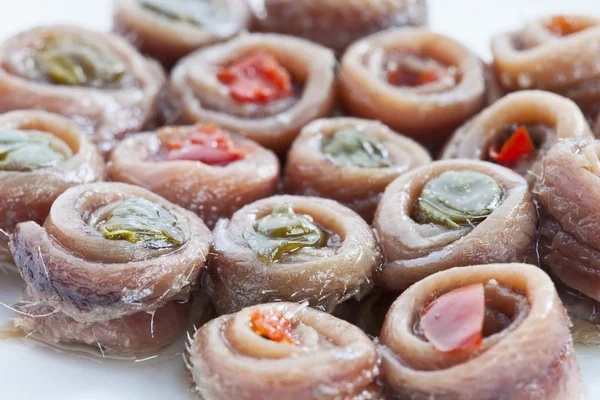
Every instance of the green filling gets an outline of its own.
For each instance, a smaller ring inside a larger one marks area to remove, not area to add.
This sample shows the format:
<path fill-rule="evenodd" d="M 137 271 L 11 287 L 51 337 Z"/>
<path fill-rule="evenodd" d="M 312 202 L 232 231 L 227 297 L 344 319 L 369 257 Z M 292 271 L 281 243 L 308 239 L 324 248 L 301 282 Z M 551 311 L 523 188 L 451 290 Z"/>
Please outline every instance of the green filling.
<path fill-rule="evenodd" d="M 352 128 L 346 128 L 335 132 L 330 140 L 323 144 L 322 151 L 333 163 L 344 166 L 360 167 L 365 168 L 381 168 L 390 167 L 392 164 L 387 150 L 376 137 L 367 134 L 359 130 Z"/>
<path fill-rule="evenodd" d="M 64 161 L 65 156 L 52 148 L 49 142 L 41 137 L 33 137 L 24 131 L 12 130 L 0 131 L 0 170 L 26 172 L 44 168 L 53 167 Z"/>
<path fill-rule="evenodd" d="M 34 59 L 36 67 L 51 83 L 72 86 L 88 86 L 99 87 L 116 82 L 122 78 L 125 73 L 125 65 L 113 56 L 94 47 L 80 42 L 72 38 L 62 37 L 51 40 L 35 54 Z"/>
<path fill-rule="evenodd" d="M 269 263 L 275 262 L 285 254 L 289 254 L 305 247 L 310 247 L 319 248 L 327 245 L 327 234 L 317 226 L 313 221 L 312 216 L 296 214 L 290 205 L 281 205 L 274 208 L 271 214 L 264 217 L 258 221 L 253 230 L 244 230 L 243 236 L 248 245 L 261 261 Z"/>
<path fill-rule="evenodd" d="M 113 210 L 107 218 L 98 228 L 106 239 L 115 240 L 126 240 L 132 243 L 142 242 L 164 242 L 170 245 L 181 245 L 184 241 L 184 235 L 177 225 L 177 218 L 173 215 L 161 205 L 145 199 L 139 198 L 134 198 L 125 201 Z"/>
<path fill-rule="evenodd" d="M 463 171 L 448 171 L 430 180 L 424 187 L 417 203 L 415 220 L 421 223 L 433 223 L 455 229 L 461 226 L 479 224 L 501 204 L 503 196 L 503 191 L 499 184 L 490 176 L 474 171 L 465 170 Z"/>
<path fill-rule="evenodd" d="M 138 0 L 141 6 L 151 11 L 169 19 L 199 26 L 202 26 L 203 22 L 200 18 L 195 18 L 190 7 L 194 2 L 189 1 L 173 0 Z M 195 0 L 195 3 L 207 3 L 207 1 L 203 1 Z"/>

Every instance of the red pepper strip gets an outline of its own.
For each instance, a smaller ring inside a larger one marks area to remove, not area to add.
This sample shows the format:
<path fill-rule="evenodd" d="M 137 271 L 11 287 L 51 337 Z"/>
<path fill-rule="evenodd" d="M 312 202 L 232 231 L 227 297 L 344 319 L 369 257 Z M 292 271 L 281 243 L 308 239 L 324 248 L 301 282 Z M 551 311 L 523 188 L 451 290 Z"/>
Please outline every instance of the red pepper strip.
<path fill-rule="evenodd" d="M 292 336 L 293 332 L 291 322 L 284 316 L 280 313 L 269 312 L 265 313 L 257 310 L 252 315 L 250 325 L 253 331 L 257 334 L 265 338 L 278 343 L 294 344 L 295 342 Z"/>
<path fill-rule="evenodd" d="M 497 146 L 492 146 L 489 150 L 489 157 L 496 162 L 502 164 L 508 164 L 513 163 L 526 156 L 536 151 L 535 146 L 525 126 L 520 126 L 501 147 L 499 152 Z"/>
<path fill-rule="evenodd" d="M 388 72 L 388 82 L 396 86 L 415 87 L 435 82 L 442 77 L 437 72 L 432 70 L 428 71 L 418 71 L 407 68 L 399 68 Z"/>
<path fill-rule="evenodd" d="M 578 32 L 580 29 L 572 23 L 568 17 L 564 16 L 553 16 L 550 20 L 545 26 L 553 35 L 560 37 L 567 36 L 574 33 Z"/>
<path fill-rule="evenodd" d="M 251 102 L 266 103 L 270 101 L 290 96 L 293 92 L 291 77 L 289 73 L 285 68 L 281 66 L 275 58 L 266 52 L 259 52 L 243 57 L 232 64 L 220 70 L 217 74 L 217 78 L 223 83 L 228 86 L 230 95 L 236 100 L 242 102 Z"/>
<path fill-rule="evenodd" d="M 246 154 L 242 149 L 236 148 L 234 143 L 229 136 L 228 132 L 219 129 L 212 124 L 197 126 L 195 131 L 188 137 L 183 140 L 177 141 L 170 141 L 166 144 L 169 150 L 167 157 L 169 161 L 178 160 L 184 160 L 199 161 L 207 165 L 220 166 L 224 166 L 244 158 Z"/>
<path fill-rule="evenodd" d="M 427 306 L 421 315 L 420 325 L 428 341 L 440 352 L 447 352 L 477 348 L 481 345 L 485 311 L 485 301 L 483 284 L 479 283 L 453 290 L 443 295 Z"/>

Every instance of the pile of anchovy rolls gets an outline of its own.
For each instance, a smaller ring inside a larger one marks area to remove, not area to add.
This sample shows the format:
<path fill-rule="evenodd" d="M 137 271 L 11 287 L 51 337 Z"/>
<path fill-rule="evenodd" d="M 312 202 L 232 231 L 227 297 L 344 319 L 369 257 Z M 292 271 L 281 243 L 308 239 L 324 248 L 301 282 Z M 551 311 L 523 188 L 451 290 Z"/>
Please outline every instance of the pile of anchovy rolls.
<path fill-rule="evenodd" d="M 106 352 L 136 356 L 155 353 L 189 334 L 184 360 L 198 396 L 205 400 L 302 399 L 571 400 L 581 398 L 582 384 L 573 341 L 600 341 L 600 181 L 600 96 L 600 18 L 572 15 L 547 16 L 491 40 L 493 62 L 489 64 L 453 38 L 428 30 L 426 0 L 226 0 L 218 1 L 116 0 L 114 7 L 114 34 L 73 26 L 41 26 L 7 38 L 0 49 L 0 259 L 16 265 L 25 283 L 13 326 L 50 344 L 85 344 Z M 213 319 L 205 323 L 193 319 L 192 305 L 199 292 L 210 297 Z"/>

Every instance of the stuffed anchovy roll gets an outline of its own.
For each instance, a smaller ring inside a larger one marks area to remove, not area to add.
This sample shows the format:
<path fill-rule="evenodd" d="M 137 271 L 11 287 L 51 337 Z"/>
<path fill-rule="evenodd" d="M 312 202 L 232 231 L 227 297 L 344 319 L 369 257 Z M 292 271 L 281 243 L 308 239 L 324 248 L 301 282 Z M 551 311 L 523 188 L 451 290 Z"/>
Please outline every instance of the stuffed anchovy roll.
<path fill-rule="evenodd" d="M 174 65 L 180 58 L 201 47 L 226 40 L 247 29 L 252 17 L 251 8 L 246 0 L 117 0 L 114 5 L 113 18 L 113 29 L 127 38 L 143 53 L 149 55 L 158 60 L 167 67 Z"/>
<path fill-rule="evenodd" d="M 600 212 L 600 186 L 597 182 L 600 178 L 600 141 L 586 141 L 570 140 L 558 143 L 547 155 L 543 163 L 542 171 L 536 189 L 541 210 L 541 220 L 539 246 L 541 264 L 568 286 L 593 299 L 600 300 L 600 228 L 595 220 Z"/>
<path fill-rule="evenodd" d="M 189 307 L 179 303 L 188 301 L 190 292 L 203 268 L 212 238 L 210 231 L 197 216 L 142 188 L 114 182 L 82 185 L 69 189 L 55 200 L 44 226 L 31 222 L 19 223 L 11 237 L 10 246 L 16 264 L 26 283 L 25 305 L 48 311 L 37 315 L 28 310 L 19 318 L 18 324 L 31 332 L 36 331 L 48 342 L 82 342 L 125 353 L 152 351 L 169 343 L 173 338 L 175 328 L 179 333 L 189 320 Z M 165 328 L 160 334 L 153 335 L 152 327 Z M 149 318 L 147 314 L 154 314 L 154 318 Z"/>
<path fill-rule="evenodd" d="M 203 399 L 218 400 L 238 399 L 243 400 L 261 399 L 266 400 L 286 399 L 291 400 L 329 400 L 346 399 L 365 400 L 379 398 L 380 389 L 375 383 L 378 373 L 378 355 L 374 344 L 359 328 L 325 313 L 301 305 L 289 303 L 272 303 L 246 308 L 235 314 L 223 316 L 208 323 L 198 330 L 188 347 L 186 357 L 187 365 L 194 383 L 194 389 Z"/>
<path fill-rule="evenodd" d="M 600 56 L 600 20 L 589 16 L 563 15 L 557 15 L 542 18 L 525 25 L 521 30 L 505 33 L 492 39 L 492 50 L 496 72 L 501 83 L 509 91 L 528 89 L 540 89 L 559 93 L 574 100 L 583 109 L 586 114 L 594 117 L 600 109 L 600 98 L 598 89 L 600 85 L 600 66 L 597 61 Z"/>
<path fill-rule="evenodd" d="M 281 33 L 305 38 L 333 49 L 339 54 L 345 50 L 350 44 L 363 37 L 389 28 L 396 27 L 423 26 L 427 24 L 428 16 L 427 0 L 363 0 L 344 2 L 333 0 L 261 0 L 256 7 L 257 20 L 255 28 L 260 31 Z"/>
<path fill-rule="evenodd" d="M 274 301 L 308 301 L 310 305 L 331 312 L 336 305 L 352 297 L 362 297 L 372 289 L 374 274 L 379 268 L 380 252 L 372 232 L 366 222 L 351 210 L 331 200 L 312 197 L 286 196 L 274 196 L 248 205 L 236 212 L 230 220 L 220 220 L 214 230 L 215 240 L 204 282 L 219 314 L 234 312 L 251 305 Z"/>
<path fill-rule="evenodd" d="M 172 202 L 198 214 L 211 229 L 219 218 L 230 217 L 236 210 L 249 203 L 274 194 L 279 176 L 279 161 L 274 154 L 249 140 L 220 128 L 213 124 L 199 124 L 189 127 L 167 127 L 154 132 L 134 135 L 121 142 L 112 153 L 110 171 L 111 179 L 144 187 Z"/>
<path fill-rule="evenodd" d="M 28 221 L 44 222 L 55 199 L 69 187 L 102 180 L 104 176 L 104 161 L 83 130 L 76 124 L 63 117 L 41 111 L 14 111 L 0 116 L 0 183 L 2 190 L 0 197 L 0 260 L 12 260 L 8 247 L 8 237 L 18 223 Z"/>
<path fill-rule="evenodd" d="M 395 29 L 372 35 L 352 45 L 342 58 L 340 70 L 340 95 L 344 106 L 351 115 L 378 120 L 401 133 L 412 137 L 431 148 L 438 148 L 452 131 L 484 106 L 486 87 L 484 73 L 484 65 L 475 54 L 461 44 L 446 36 L 423 29 Z"/>
<path fill-rule="evenodd" d="M 67 116 L 77 122 L 93 136 L 101 152 L 106 153 L 111 150 L 115 142 L 127 133 L 140 131 L 147 125 L 155 122 L 158 115 L 158 95 L 165 81 L 164 74 L 158 64 L 144 58 L 124 40 L 114 35 L 71 26 L 49 26 L 29 30 L 8 39 L 0 47 L 0 113 L 18 109 L 42 109 Z"/>
<path fill-rule="evenodd" d="M 213 46 L 195 52 L 180 62 L 173 70 L 170 81 L 170 98 L 165 111 L 168 120 L 184 124 L 200 122 L 213 122 L 224 128 L 241 133 L 264 146 L 277 152 L 285 152 L 302 127 L 311 121 L 329 115 L 333 110 L 335 99 L 334 87 L 335 81 L 334 71 L 335 57 L 330 50 L 305 40 L 277 34 L 254 34 L 241 36 L 226 43 Z"/>
<path fill-rule="evenodd" d="M 458 129 L 446 145 L 441 157 L 443 159 L 468 158 L 489 161 L 509 168 L 523 176 L 533 185 L 539 173 L 541 161 L 548 150 L 560 140 L 569 138 L 592 139 L 593 135 L 585 118 L 575 103 L 565 98 L 548 92 L 536 91 L 523 91 L 508 95 L 487 108 Z"/>
<path fill-rule="evenodd" d="M 387 391 L 387 399 L 429 400 L 461 399 L 486 400 L 492 399 L 523 400 L 545 399 L 564 400 L 582 398 L 582 383 L 569 329 L 570 322 L 550 278 L 536 266 L 521 264 L 496 264 L 453 269 L 435 274 L 417 283 L 401 295 L 388 312 L 380 338 L 382 361 L 382 379 Z"/>
<path fill-rule="evenodd" d="M 454 267 L 501 262 L 521 262 L 536 263 L 535 245 L 537 228 L 537 217 L 531 193 L 525 179 L 509 169 L 487 162 L 467 160 L 450 160 L 437 162 L 417 168 L 402 175 L 389 185 L 384 194 L 375 216 L 374 223 L 386 260 L 377 282 L 386 290 L 404 290 L 414 283 L 434 273 Z"/>
<path fill-rule="evenodd" d="M 351 118 L 334 118 L 315 121 L 304 128 L 288 153 L 285 183 L 287 191 L 300 195 L 316 196 L 334 199 L 357 212 L 366 220 L 370 222 L 383 192 L 388 184 L 398 176 L 412 168 L 431 162 L 431 158 L 424 148 L 415 142 L 394 132 L 380 122 Z"/>

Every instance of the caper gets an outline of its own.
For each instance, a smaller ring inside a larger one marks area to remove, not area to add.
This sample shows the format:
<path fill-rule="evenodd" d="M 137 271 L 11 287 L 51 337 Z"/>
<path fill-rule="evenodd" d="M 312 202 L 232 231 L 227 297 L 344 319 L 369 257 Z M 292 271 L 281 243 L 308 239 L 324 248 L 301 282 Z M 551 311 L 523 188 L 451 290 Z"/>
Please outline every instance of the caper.
<path fill-rule="evenodd" d="M 57 37 L 47 42 L 45 46 L 34 55 L 35 67 L 52 83 L 73 86 L 90 86 L 99 87 L 116 82 L 122 78 L 125 73 L 125 65 L 113 56 L 91 45 L 66 37 Z"/>
<path fill-rule="evenodd" d="M 105 221 L 100 224 L 98 228 L 105 238 L 112 240 L 125 240 L 133 243 L 142 242 L 154 242 L 148 247 L 169 247 L 173 245 L 180 245 L 185 241 L 184 234 L 178 226 L 176 217 L 161 205 L 151 201 L 141 198 L 134 198 L 125 201 L 116 207 L 108 216 Z M 157 245 L 158 242 L 162 242 L 166 246 Z"/>
<path fill-rule="evenodd" d="M 501 203 L 503 196 L 503 190 L 495 179 L 485 174 L 469 170 L 447 171 L 432 179 L 425 185 L 417 201 L 415 219 L 421 223 L 433 223 L 455 229 L 467 225 L 475 225 L 481 222 L 495 210 Z"/>
<path fill-rule="evenodd" d="M 275 262 L 285 254 L 292 253 L 304 247 L 312 247 L 317 248 L 325 246 L 327 242 L 327 236 L 325 232 L 318 227 L 310 216 L 295 213 L 291 205 L 281 205 L 274 208 L 271 214 L 260 219 L 256 224 L 252 230 L 244 230 L 243 236 L 249 246 L 261 261 L 270 263 Z"/>
<path fill-rule="evenodd" d="M 52 167 L 57 165 L 65 159 L 64 155 L 52 148 L 49 142 L 43 138 L 41 132 L 34 135 L 35 131 L 27 133 L 31 131 L 8 130 L 0 131 L 0 170 L 27 172 L 39 169 Z"/>
<path fill-rule="evenodd" d="M 366 168 L 384 168 L 392 165 L 387 149 L 382 144 L 377 137 L 373 136 L 354 128 L 346 128 L 336 131 L 330 140 L 324 142 L 322 146 L 322 151 L 328 158 L 332 162 L 338 165 Z"/>

